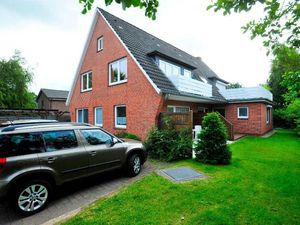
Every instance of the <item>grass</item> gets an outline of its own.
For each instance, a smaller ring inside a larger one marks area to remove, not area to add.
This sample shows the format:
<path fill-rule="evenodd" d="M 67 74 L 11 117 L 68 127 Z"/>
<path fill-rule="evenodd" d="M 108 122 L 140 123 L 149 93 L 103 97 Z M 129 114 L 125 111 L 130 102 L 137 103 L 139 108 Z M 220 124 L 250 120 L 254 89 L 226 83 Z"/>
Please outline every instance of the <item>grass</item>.
<path fill-rule="evenodd" d="M 192 160 L 186 160 L 170 164 L 173 166 L 189 166 L 206 174 L 209 178 L 205 180 L 198 180 L 186 183 L 175 184 L 153 173 L 141 180 L 125 188 L 119 193 L 109 198 L 99 200 L 84 211 L 67 221 L 63 224 L 111 224 L 115 225 L 144 224 L 223 224 L 300 224 L 300 142 L 293 132 L 279 129 L 276 134 L 269 138 L 249 137 L 244 138 L 230 146 L 233 156 L 232 164 L 228 166 L 216 166 L 204 165 Z"/>

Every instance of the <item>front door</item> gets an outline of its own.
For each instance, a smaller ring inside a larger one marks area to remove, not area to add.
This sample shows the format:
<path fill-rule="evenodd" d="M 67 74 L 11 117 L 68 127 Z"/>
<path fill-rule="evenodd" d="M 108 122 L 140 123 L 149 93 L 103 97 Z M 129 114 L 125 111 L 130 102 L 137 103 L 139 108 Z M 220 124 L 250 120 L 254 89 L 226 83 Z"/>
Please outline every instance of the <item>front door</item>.
<path fill-rule="evenodd" d="M 80 130 L 80 132 L 85 139 L 85 143 L 86 149 L 90 156 L 90 168 L 89 172 L 92 174 L 104 171 L 111 169 L 120 167 L 122 164 L 122 159 L 125 155 L 125 148 L 123 143 L 117 143 L 112 146 L 112 136 L 99 129 L 88 129 L 84 130 Z"/>
<path fill-rule="evenodd" d="M 219 112 L 225 119 L 225 108 L 214 108 L 214 111 Z"/>

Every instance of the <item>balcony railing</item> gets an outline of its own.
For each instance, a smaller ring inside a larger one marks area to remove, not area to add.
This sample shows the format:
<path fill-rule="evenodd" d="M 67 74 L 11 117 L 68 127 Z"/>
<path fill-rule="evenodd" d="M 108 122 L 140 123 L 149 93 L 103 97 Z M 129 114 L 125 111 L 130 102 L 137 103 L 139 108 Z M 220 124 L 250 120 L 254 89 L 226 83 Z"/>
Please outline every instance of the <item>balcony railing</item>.
<path fill-rule="evenodd" d="M 212 97 L 212 85 L 193 79 L 189 78 L 179 75 L 175 76 L 168 76 L 168 77 L 179 91 L 195 94 L 204 96 L 208 97 Z"/>

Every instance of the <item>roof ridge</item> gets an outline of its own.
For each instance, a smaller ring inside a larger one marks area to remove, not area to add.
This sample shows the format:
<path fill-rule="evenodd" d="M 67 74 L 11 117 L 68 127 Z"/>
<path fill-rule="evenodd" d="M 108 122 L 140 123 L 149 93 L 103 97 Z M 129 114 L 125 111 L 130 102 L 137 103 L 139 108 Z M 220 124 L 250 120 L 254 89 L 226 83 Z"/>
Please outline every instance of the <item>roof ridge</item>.
<path fill-rule="evenodd" d="M 104 12 L 110 15 L 111 16 L 116 18 L 122 21 L 123 22 L 128 24 L 145 33 L 159 40 L 160 41 L 164 42 L 164 43 L 169 45 L 176 49 L 177 50 L 178 50 L 186 54 L 191 57 L 195 60 L 199 60 L 199 56 L 194 56 L 183 50 L 179 48 L 174 45 L 169 43 L 166 41 L 162 40 L 162 39 L 157 37 L 150 33 L 140 28 L 133 24 L 126 21 L 121 18 L 114 15 L 103 9 L 99 7 L 96 7 L 102 12 Z M 200 56 L 200 59 L 202 62 L 201 58 Z"/>

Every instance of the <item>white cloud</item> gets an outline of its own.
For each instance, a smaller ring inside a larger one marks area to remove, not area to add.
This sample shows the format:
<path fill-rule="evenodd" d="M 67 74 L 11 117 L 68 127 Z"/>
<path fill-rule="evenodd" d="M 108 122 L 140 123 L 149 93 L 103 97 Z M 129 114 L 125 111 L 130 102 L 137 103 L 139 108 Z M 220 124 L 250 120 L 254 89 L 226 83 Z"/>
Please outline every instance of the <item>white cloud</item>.
<path fill-rule="evenodd" d="M 247 86 L 254 86 L 267 80 L 269 68 L 269 60 L 260 41 L 256 40 L 250 40 L 249 35 L 242 33 L 241 26 L 254 17 L 258 17 L 261 13 L 261 9 L 257 8 L 251 13 L 235 15 L 225 17 L 218 13 L 206 10 L 208 2 L 196 0 L 188 0 L 184 1 L 161 0 L 157 20 L 153 21 L 145 17 L 142 10 L 134 8 L 123 11 L 119 5 L 106 6 L 99 0 L 94 2 L 113 14 L 182 49 L 193 55 L 201 57 L 220 77 L 231 82 L 239 82 Z M 14 8 L 9 5 L 0 6 L 0 57 L 7 58 L 12 55 L 15 49 L 20 50 L 31 66 L 35 68 L 35 80 L 31 89 L 37 93 L 41 87 L 64 89 L 69 89 L 71 85 L 74 75 L 92 19 L 93 12 L 81 16 L 81 6 L 75 1 L 66 1 L 62 4 L 62 0 L 44 1 L 32 8 L 32 12 L 30 15 L 31 5 L 39 1 L 27 1 L 27 8 L 21 7 Z M 25 2 L 20 0 L 13 0 L 14 4 Z"/>

